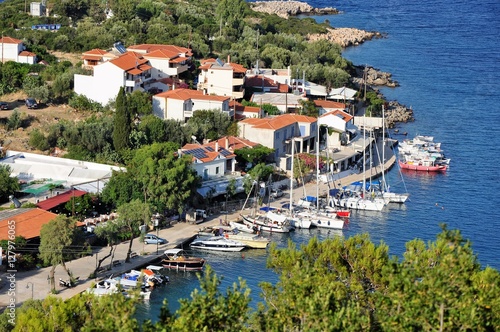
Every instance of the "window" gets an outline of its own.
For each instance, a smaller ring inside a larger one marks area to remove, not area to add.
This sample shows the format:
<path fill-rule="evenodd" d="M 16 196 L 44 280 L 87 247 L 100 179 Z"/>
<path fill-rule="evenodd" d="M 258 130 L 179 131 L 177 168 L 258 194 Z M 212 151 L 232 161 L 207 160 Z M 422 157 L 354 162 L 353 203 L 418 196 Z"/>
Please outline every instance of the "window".
<path fill-rule="evenodd" d="M 219 167 L 216 167 L 215 174 L 219 174 Z"/>
<path fill-rule="evenodd" d="M 277 130 L 275 133 L 275 139 L 279 139 L 280 137 L 279 133 Z"/>

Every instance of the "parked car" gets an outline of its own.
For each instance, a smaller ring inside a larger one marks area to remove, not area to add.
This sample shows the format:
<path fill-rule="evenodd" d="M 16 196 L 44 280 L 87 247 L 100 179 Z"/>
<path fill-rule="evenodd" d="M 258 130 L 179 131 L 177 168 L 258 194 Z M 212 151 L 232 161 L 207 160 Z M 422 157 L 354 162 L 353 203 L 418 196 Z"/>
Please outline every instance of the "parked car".
<path fill-rule="evenodd" d="M 279 189 L 272 189 L 270 195 L 272 196 L 270 197 L 277 198 L 281 197 L 285 194 Z"/>
<path fill-rule="evenodd" d="M 27 98 L 25 102 L 26 106 L 30 109 L 34 109 L 38 108 L 38 105 L 35 99 L 33 98 Z"/>
<path fill-rule="evenodd" d="M 155 235 L 151 234 L 147 234 L 144 238 L 144 243 L 147 244 L 166 244 L 167 242 L 165 239 L 158 237 Z"/>
<path fill-rule="evenodd" d="M 8 110 L 9 108 L 9 107 L 8 103 L 4 102 L 0 102 L 0 110 Z"/>

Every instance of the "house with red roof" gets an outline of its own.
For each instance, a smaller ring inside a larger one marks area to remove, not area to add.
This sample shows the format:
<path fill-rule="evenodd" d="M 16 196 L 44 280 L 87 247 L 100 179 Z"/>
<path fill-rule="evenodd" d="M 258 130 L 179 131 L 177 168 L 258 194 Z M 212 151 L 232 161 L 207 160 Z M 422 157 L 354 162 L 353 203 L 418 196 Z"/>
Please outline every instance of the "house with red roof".
<path fill-rule="evenodd" d="M 127 50 L 142 54 L 144 58 L 148 59 L 153 68 L 152 71 L 152 76 L 159 79 L 169 77 L 179 77 L 179 75 L 187 71 L 192 62 L 192 58 L 193 54 L 191 49 L 173 45 L 155 44 L 141 44 L 139 45 L 133 45 L 128 47 Z"/>
<path fill-rule="evenodd" d="M 324 100 L 318 99 L 314 101 L 315 106 L 318 110 L 318 114 L 321 115 L 331 112 L 336 111 L 345 111 L 346 109 L 346 104 L 344 103 L 327 100 Z"/>
<path fill-rule="evenodd" d="M 92 49 L 92 50 L 85 52 L 82 54 L 82 58 L 83 62 L 82 67 L 86 69 L 92 70 L 95 66 L 103 63 L 112 59 L 116 57 L 116 55 L 101 49 Z"/>
<path fill-rule="evenodd" d="M 153 68 L 147 59 L 144 58 L 141 54 L 133 52 L 127 52 L 110 60 L 94 66 L 92 75 L 85 75 L 75 74 L 74 79 L 74 89 L 75 93 L 83 95 L 92 100 L 100 103 L 104 105 L 115 99 L 119 91 L 120 87 L 124 87 L 127 94 L 137 90 L 142 91 L 147 91 L 154 88 L 158 88 L 158 82 L 153 79 L 151 72 Z"/>
<path fill-rule="evenodd" d="M 231 63 L 229 57 L 227 62 L 225 62 L 220 59 L 205 59 L 200 61 L 198 84 L 197 89 L 205 92 L 205 94 L 211 94 L 230 97 L 238 100 L 244 98 L 245 90 L 246 68 L 239 64 Z"/>
<path fill-rule="evenodd" d="M 2 64 L 8 61 L 12 61 L 20 63 L 35 64 L 37 63 L 37 56 L 33 53 L 25 50 L 24 44 L 21 40 L 6 36 L 0 37 L 1 57 Z"/>
<path fill-rule="evenodd" d="M 242 120 L 246 118 L 261 118 L 264 116 L 264 112 L 262 108 L 261 107 L 253 106 L 244 106 L 236 100 L 232 100 L 230 104 L 230 108 L 234 111 L 234 116 L 235 120 Z"/>
<path fill-rule="evenodd" d="M 298 153 L 309 152 L 315 149 L 318 128 L 316 118 L 302 115 L 292 114 L 285 114 L 277 116 L 259 119 L 255 118 L 246 119 L 238 122 L 238 126 L 239 136 L 275 150 L 274 159 L 275 163 L 282 169 L 289 170 L 291 166 L 292 142 L 295 142 L 294 149 L 294 153 Z"/>
<path fill-rule="evenodd" d="M 327 146 L 330 150 L 340 149 L 342 145 L 347 145 L 350 141 L 356 131 L 353 121 L 354 117 L 347 113 L 341 110 L 336 110 L 328 112 L 322 115 L 318 118 L 319 125 L 326 126 L 331 130 L 328 131 Z"/>
<path fill-rule="evenodd" d="M 227 193 L 227 187 L 232 178 L 235 180 L 236 188 L 236 192 L 244 192 L 242 174 L 235 171 L 236 161 L 236 156 L 233 149 L 238 146 L 250 146 L 255 143 L 231 137 L 225 137 L 205 144 L 187 144 L 178 151 L 179 155 L 191 155 L 193 163 L 192 167 L 202 179 L 202 186 L 196 190 L 201 196 L 205 197 L 209 195 L 213 197 Z"/>
<path fill-rule="evenodd" d="M 153 96 L 152 105 L 153 103 L 153 114 L 162 119 L 171 119 L 185 122 L 192 117 L 195 111 L 200 110 L 219 110 L 227 114 L 230 118 L 234 118 L 234 113 L 229 107 L 230 97 L 225 97 L 214 95 L 207 95 L 202 91 L 180 88 L 160 93 Z"/>

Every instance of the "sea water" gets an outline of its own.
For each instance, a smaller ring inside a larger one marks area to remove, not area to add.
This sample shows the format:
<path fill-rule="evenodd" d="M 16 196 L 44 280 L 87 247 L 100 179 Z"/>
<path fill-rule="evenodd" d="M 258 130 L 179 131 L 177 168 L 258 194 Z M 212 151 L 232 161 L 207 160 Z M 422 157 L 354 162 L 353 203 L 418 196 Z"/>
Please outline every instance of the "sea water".
<path fill-rule="evenodd" d="M 366 0 L 350 1 L 339 0 L 334 2 L 318 0 L 308 2 L 316 8 L 336 6 L 343 14 L 314 17 L 319 23 L 328 20 L 333 27 L 352 27 L 385 33 L 385 38 L 368 41 L 360 46 L 347 48 L 343 56 L 357 65 L 368 65 L 393 74 L 393 78 L 400 83 L 400 87 L 392 89 L 386 88 L 381 89 L 387 99 L 400 101 L 414 110 L 415 122 L 397 125 L 400 132 L 408 132 L 409 137 L 417 134 L 434 136 L 451 160 L 451 166 L 446 174 L 403 172 L 401 177 L 396 166 L 388 173 L 388 180 L 393 191 L 404 192 L 406 187 L 411 197 L 404 205 L 392 204 L 383 212 L 353 212 L 348 227 L 340 234 L 347 237 L 360 233 L 368 233 L 376 244 L 383 241 L 390 246 L 390 254 L 400 256 L 404 251 L 406 241 L 417 238 L 432 242 L 440 231 L 439 223 L 446 223 L 449 228 L 460 229 L 464 237 L 470 241 L 480 263 L 500 270 L 500 169 L 500 155 L 498 131 L 500 123 L 498 74 L 500 70 L 500 47 L 497 39 L 500 34 L 500 2 L 496 0 L 449 1 L 439 0 L 433 1 L 399 0 L 376 2 Z M 279 278 L 265 266 L 267 254 L 265 250 L 253 250 L 240 253 L 207 253 L 203 255 L 219 276 L 223 277 L 221 288 L 222 292 L 242 276 L 252 291 L 252 306 L 261 301 L 258 284 L 262 281 L 276 282 Z M 200 285 L 195 273 L 169 271 L 170 284 L 154 292 L 148 304 L 139 306 L 137 318 L 157 320 L 163 299 L 167 299 L 171 312 L 179 308 L 178 298 L 189 298 L 190 293 Z M 321 239 L 339 235 L 339 233 L 320 229 L 298 230 L 288 235 L 273 234 L 273 240 L 285 248 L 289 239 L 300 245 L 316 235 Z"/>

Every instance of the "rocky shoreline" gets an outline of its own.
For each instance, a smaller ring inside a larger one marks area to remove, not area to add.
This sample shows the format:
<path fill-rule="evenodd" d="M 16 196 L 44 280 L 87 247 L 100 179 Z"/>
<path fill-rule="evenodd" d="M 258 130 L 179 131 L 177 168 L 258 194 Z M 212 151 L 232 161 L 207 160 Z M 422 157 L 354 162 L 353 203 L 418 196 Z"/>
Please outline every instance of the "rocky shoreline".
<path fill-rule="evenodd" d="M 283 18 L 289 18 L 290 16 L 294 16 L 302 14 L 307 15 L 320 15 L 337 14 L 340 12 L 335 8 L 330 7 L 322 8 L 315 8 L 308 4 L 304 2 L 296 1 L 258 1 L 249 3 L 251 7 L 254 11 L 261 12 L 269 14 L 275 14 Z"/>
<path fill-rule="evenodd" d="M 383 36 L 378 32 L 372 32 L 358 29 L 354 28 L 328 28 L 328 32 L 323 34 L 308 34 L 306 38 L 310 41 L 313 41 L 325 39 L 331 42 L 337 43 L 343 48 L 351 46 L 357 46 L 368 40 L 375 38 L 380 38 Z"/>

